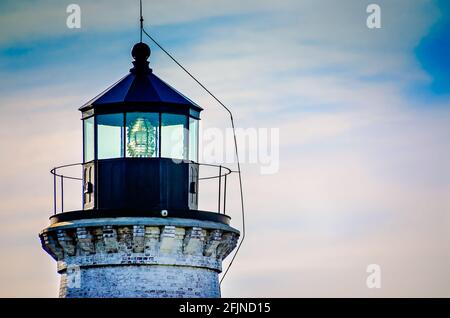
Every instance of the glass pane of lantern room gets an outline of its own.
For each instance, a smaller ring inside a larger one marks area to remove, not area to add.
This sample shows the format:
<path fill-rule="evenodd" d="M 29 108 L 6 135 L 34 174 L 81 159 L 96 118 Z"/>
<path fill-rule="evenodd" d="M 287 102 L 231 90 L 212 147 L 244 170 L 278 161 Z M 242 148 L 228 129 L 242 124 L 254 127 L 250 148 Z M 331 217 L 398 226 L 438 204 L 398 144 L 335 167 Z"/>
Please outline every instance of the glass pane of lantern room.
<path fill-rule="evenodd" d="M 106 115 L 98 115 L 97 118 L 98 159 L 106 159 L 123 157 L 123 128 L 124 114 L 108 114 Z"/>
<path fill-rule="evenodd" d="M 189 118 L 189 160 L 196 162 L 198 162 L 198 152 L 199 124 L 198 120 L 193 118 Z"/>
<path fill-rule="evenodd" d="M 84 153 L 84 162 L 86 162 L 94 160 L 94 117 L 90 117 L 90 118 L 84 120 L 83 123 L 83 137 Z"/>
<path fill-rule="evenodd" d="M 162 114 L 161 121 L 162 119 L 161 128 L 161 157 L 171 158 L 178 159 L 187 159 L 187 131 L 188 133 L 187 124 L 187 119 L 185 115 L 171 114 Z"/>
<path fill-rule="evenodd" d="M 145 113 L 135 112 L 135 113 L 126 113 L 126 157 L 158 157 L 159 151 L 159 113 Z"/>

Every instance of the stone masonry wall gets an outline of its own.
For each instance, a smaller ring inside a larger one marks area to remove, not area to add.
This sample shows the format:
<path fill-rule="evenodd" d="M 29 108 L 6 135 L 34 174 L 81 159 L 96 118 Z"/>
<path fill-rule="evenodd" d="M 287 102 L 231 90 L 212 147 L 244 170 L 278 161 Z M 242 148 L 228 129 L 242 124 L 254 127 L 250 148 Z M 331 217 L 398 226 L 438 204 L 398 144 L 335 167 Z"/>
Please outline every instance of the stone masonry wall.
<path fill-rule="evenodd" d="M 72 269 L 61 274 L 60 297 L 128 297 L 181 298 L 185 297 L 196 298 L 196 297 L 211 298 L 220 297 L 220 289 L 217 272 L 209 269 L 203 268 L 183 266 L 163 266 L 159 265 L 141 266 L 132 265 L 130 266 L 115 266 L 83 267 L 78 270 Z"/>
<path fill-rule="evenodd" d="M 220 297 L 220 287 L 218 281 L 218 274 L 221 270 L 222 260 L 235 248 L 239 235 L 238 231 L 226 225 L 212 222 L 185 219 L 131 218 L 119 218 L 115 219 L 104 219 L 82 220 L 52 225 L 40 233 L 43 248 L 57 261 L 57 270 L 61 274 L 60 297 Z"/>

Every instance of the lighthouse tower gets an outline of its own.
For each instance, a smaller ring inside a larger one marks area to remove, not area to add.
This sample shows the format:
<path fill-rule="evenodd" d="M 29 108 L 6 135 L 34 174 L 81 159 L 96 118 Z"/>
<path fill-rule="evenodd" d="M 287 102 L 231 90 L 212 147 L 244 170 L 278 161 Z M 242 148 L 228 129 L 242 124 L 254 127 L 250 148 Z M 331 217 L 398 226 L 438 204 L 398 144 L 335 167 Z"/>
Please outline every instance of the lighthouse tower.
<path fill-rule="evenodd" d="M 149 66 L 150 47 L 140 41 L 132 49 L 133 67 L 125 77 L 80 108 L 83 125 L 83 162 L 52 169 L 54 181 L 54 213 L 50 218 L 50 225 L 39 234 L 43 249 L 57 262 L 57 271 L 61 276 L 59 296 L 64 297 L 221 297 L 218 275 L 221 271 L 222 261 L 235 248 L 240 232 L 229 226 L 230 218 L 225 214 L 226 198 L 226 178 L 231 172 L 229 168 L 198 163 L 198 124 L 202 108 L 157 77 Z M 199 193 L 204 179 L 217 180 L 218 202 L 216 211 L 201 211 L 198 207 Z M 64 211 L 64 183 L 82 181 L 81 206 L 79 210 Z M 80 164 L 81 176 L 67 175 L 64 169 Z M 202 178 L 200 173 L 202 169 L 212 169 L 217 172 Z"/>

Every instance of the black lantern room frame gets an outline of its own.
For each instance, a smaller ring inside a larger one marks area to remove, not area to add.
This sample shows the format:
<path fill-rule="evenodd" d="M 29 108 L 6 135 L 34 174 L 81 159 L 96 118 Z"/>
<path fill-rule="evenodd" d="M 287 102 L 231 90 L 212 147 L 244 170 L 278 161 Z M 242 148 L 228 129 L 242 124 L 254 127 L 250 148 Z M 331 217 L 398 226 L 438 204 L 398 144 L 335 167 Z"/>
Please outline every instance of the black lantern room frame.
<path fill-rule="evenodd" d="M 92 109 L 83 112 L 83 209 L 115 209 L 119 208 L 173 210 L 196 210 L 198 206 L 198 124 L 201 108 L 197 108 L 177 105 L 147 104 L 133 104 L 125 105 L 109 105 L 100 110 Z M 132 128 L 141 125 L 140 131 L 134 132 Z M 107 192 L 101 187 L 107 187 Z"/>

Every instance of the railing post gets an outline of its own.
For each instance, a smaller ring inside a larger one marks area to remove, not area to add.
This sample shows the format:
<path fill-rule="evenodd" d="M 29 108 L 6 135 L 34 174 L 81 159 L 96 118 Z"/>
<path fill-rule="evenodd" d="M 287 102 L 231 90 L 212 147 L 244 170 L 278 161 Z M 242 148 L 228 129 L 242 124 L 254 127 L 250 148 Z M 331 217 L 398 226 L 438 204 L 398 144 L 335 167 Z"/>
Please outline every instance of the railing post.
<path fill-rule="evenodd" d="M 60 178 L 61 186 L 61 213 L 64 212 L 64 191 L 63 182 L 64 178 L 61 174 Z"/>
<path fill-rule="evenodd" d="M 227 186 L 227 174 L 225 174 L 224 179 L 224 199 L 223 210 L 223 214 L 226 214 L 226 202 Z"/>
<path fill-rule="evenodd" d="M 56 197 L 57 196 L 56 189 L 56 175 L 54 170 L 53 172 L 53 185 L 54 191 L 53 191 L 54 196 L 53 200 L 54 206 L 54 214 L 58 213 L 57 212 L 57 208 L 56 204 L 57 206 Z"/>
<path fill-rule="evenodd" d="M 220 215 L 221 199 L 221 173 L 222 167 L 220 164 L 219 169 L 219 186 L 218 203 L 218 212 Z"/>

